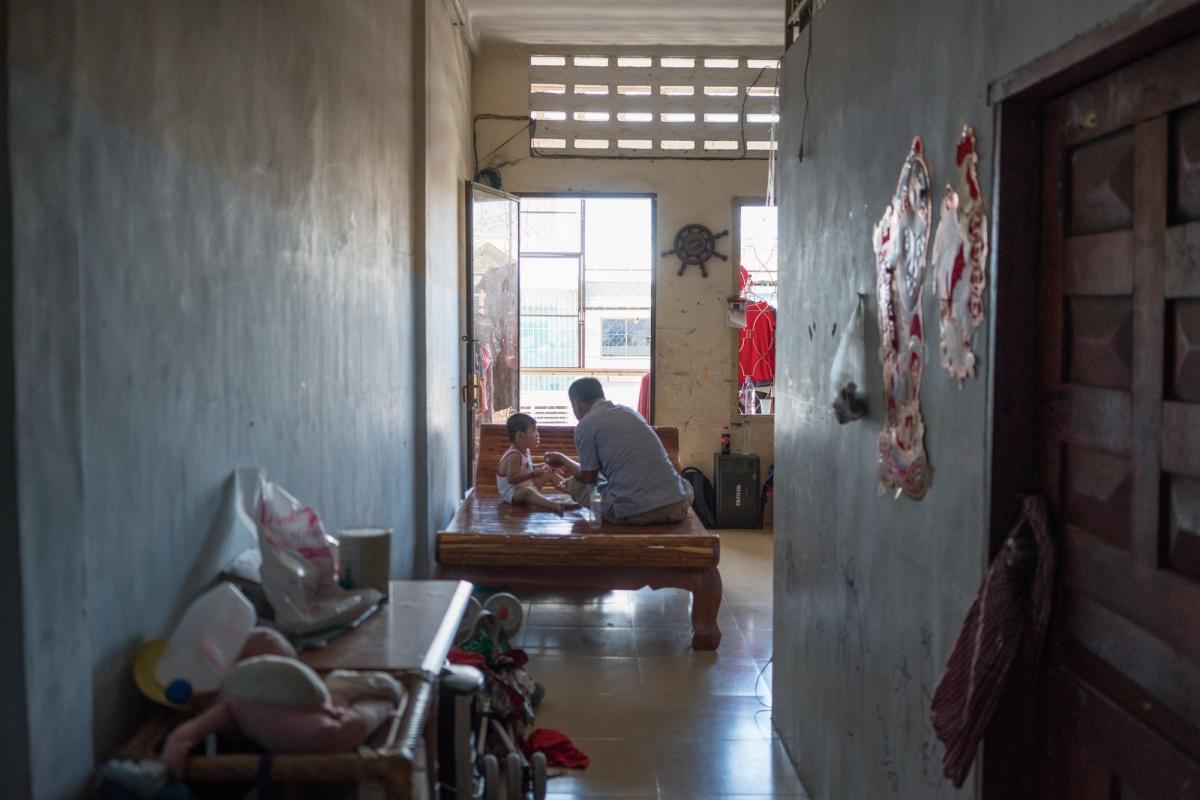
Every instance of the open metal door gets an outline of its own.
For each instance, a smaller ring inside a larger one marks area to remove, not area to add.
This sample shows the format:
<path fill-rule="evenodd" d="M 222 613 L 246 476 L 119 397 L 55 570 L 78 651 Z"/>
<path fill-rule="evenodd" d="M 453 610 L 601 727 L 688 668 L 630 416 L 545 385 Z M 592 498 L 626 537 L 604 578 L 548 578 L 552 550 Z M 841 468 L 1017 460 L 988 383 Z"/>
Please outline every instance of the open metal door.
<path fill-rule="evenodd" d="M 519 325 L 519 201 L 516 197 L 470 181 L 466 183 L 467 235 L 465 333 L 464 337 L 466 378 L 463 383 L 462 403 L 464 407 L 467 447 L 465 484 L 474 487 L 475 468 L 478 455 L 479 427 L 482 423 L 500 422 L 519 409 L 520 340 Z"/>

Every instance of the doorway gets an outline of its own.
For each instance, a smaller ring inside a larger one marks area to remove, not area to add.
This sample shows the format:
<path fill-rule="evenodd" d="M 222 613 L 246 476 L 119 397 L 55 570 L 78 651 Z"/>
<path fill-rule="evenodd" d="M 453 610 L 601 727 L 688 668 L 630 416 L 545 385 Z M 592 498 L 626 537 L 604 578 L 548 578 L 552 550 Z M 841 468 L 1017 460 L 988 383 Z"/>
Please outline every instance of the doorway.
<path fill-rule="evenodd" d="M 1200 376 L 1194 358 L 1200 333 L 1200 85 L 1177 78 L 1200 71 L 1200 18 L 1195 7 L 1175 18 L 1142 19 L 1140 33 L 1126 22 L 1096 34 L 1095 55 L 1086 58 L 1073 42 L 1074 63 L 1055 55 L 1053 75 L 1016 92 L 1000 106 L 999 125 L 996 331 L 993 433 L 992 552 L 1000 546 L 1019 492 L 1040 491 L 1051 507 L 1060 564 L 1046 670 L 1008 695 L 984 743 L 983 797 L 1033 796 L 1102 798 L 1200 797 L 1200 429 Z M 1040 228 L 1030 219 L 1029 197 L 1040 197 Z M 1125 63 L 1103 63 L 1121 53 Z"/>
<path fill-rule="evenodd" d="M 652 375 L 654 359 L 654 255 L 655 197 L 648 195 L 574 195 L 522 195 L 520 207 L 520 410 L 535 417 L 542 424 L 574 425 L 566 390 L 574 380 L 585 375 L 599 378 L 609 400 L 639 410 L 649 420 L 653 420 Z"/>

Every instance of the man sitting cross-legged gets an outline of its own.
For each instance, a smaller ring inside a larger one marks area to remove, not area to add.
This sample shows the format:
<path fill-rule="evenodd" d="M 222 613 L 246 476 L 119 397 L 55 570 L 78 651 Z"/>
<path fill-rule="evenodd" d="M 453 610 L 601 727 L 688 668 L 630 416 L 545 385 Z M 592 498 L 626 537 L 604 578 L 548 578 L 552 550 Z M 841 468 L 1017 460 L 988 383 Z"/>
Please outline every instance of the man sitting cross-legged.
<path fill-rule="evenodd" d="M 599 380 L 587 376 L 572 383 L 568 392 L 574 414 L 579 422 L 573 435 L 580 459 L 578 463 L 559 451 L 545 454 L 545 463 L 572 476 L 565 488 L 578 503 L 587 504 L 594 484 L 600 483 L 603 519 L 621 525 L 647 525 L 678 522 L 686 518 L 693 496 L 691 487 L 677 472 L 657 434 L 635 410 L 607 401 Z"/>

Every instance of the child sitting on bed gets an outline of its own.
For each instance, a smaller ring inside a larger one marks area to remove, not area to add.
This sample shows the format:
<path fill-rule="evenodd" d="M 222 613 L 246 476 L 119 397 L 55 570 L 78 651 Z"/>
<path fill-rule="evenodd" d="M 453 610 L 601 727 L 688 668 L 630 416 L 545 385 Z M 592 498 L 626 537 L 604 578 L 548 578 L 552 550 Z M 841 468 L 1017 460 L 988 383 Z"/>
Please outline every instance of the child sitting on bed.
<path fill-rule="evenodd" d="M 517 413 L 507 419 L 507 433 L 511 446 L 501 457 L 497 470 L 497 485 L 502 501 L 517 505 L 527 504 L 553 511 L 561 516 L 565 509 L 575 504 L 553 501 L 538 490 L 548 479 L 561 490 L 563 481 L 554 470 L 544 464 L 537 467 L 533 466 L 530 450 L 540 443 L 536 421 L 529 414 Z"/>

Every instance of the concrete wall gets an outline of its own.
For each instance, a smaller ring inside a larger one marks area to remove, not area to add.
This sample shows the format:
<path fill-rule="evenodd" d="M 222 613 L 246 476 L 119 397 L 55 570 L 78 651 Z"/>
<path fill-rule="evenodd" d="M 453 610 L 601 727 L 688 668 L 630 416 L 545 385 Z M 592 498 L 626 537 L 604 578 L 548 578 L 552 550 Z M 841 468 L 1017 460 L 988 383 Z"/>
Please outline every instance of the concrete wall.
<path fill-rule="evenodd" d="M 417 315 L 427 302 L 453 307 L 446 295 L 456 291 L 458 224 L 454 199 L 465 164 L 468 68 L 440 1 L 414 9 L 410 0 L 354 0 L 306 5 L 302 14 L 290 2 L 8 2 L 8 151 L 11 170 L 18 540 L 9 552 L 20 556 L 28 779 L 4 796 L 61 797 L 79 787 L 94 762 L 122 738 L 143 709 L 128 671 L 139 640 L 164 633 L 187 598 L 181 596 L 231 469 L 256 465 L 320 512 L 330 530 L 357 523 L 394 526 L 392 570 L 399 577 L 422 571 L 427 513 L 443 512 L 457 486 L 440 480 L 433 503 L 415 503 L 413 491 L 427 483 L 417 441 L 438 442 L 429 470 L 457 476 L 456 416 L 427 413 L 417 385 L 450 383 L 458 364 L 448 357 L 427 372 L 424 347 L 443 355 L 457 334 L 457 316 Z M 426 127 L 449 163 L 416 178 L 425 161 L 415 130 Z M 429 20 L 432 85 L 414 85 L 414 71 L 430 53 L 412 31 Z M 437 214 L 417 220 L 414 199 L 427 187 Z M 416 243 L 427 246 L 432 270 L 414 267 Z M 435 116 L 423 113 L 429 92 L 443 99 Z"/>
<path fill-rule="evenodd" d="M 418 486 L 415 497 L 422 503 L 426 534 L 417 542 L 416 567 L 420 574 L 429 574 L 433 561 L 433 535 L 450 520 L 463 491 L 464 414 L 460 396 L 463 348 L 459 338 L 463 331 L 465 239 L 465 182 L 474 174 L 471 150 L 472 59 L 454 19 L 449 16 L 444 0 L 422 0 L 426 8 L 423 69 L 424 113 L 418 138 L 423 140 L 423 191 L 418 198 L 421 210 L 420 243 L 421 257 L 417 259 L 418 296 L 423 298 L 419 316 L 423 318 L 424 337 L 417 340 L 417 353 L 425 359 L 417 404 L 426 468 L 420 472 L 424 483 Z"/>
<path fill-rule="evenodd" d="M 696 466 L 712 477 L 712 453 L 718 450 L 721 428 L 736 420 L 735 365 L 736 332 L 725 325 L 724 298 L 735 291 L 734 261 L 709 260 L 707 280 L 693 267 L 677 277 L 678 260 L 672 256 L 658 260 L 656 278 L 656 325 L 655 424 L 679 427 L 681 464 Z M 657 194 L 657 251 L 670 250 L 677 229 L 696 221 L 715 231 L 732 228 L 734 197 L 765 195 L 768 168 L 764 160 L 729 162 L 686 160 L 611 160 L 530 158 L 528 136 L 523 133 L 481 166 L 500 165 L 504 191 L 514 192 L 651 192 Z M 528 47 L 488 43 L 475 63 L 475 112 L 523 116 L 528 114 Z M 478 153 L 488 154 L 521 127 L 519 121 L 478 121 Z M 764 469 L 774 458 L 771 420 L 756 420 L 752 436 L 753 450 L 760 455 Z M 718 251 L 730 254 L 729 239 L 722 239 Z"/>
<path fill-rule="evenodd" d="M 933 481 L 921 502 L 878 497 L 875 458 L 882 408 L 875 297 L 870 300 L 867 333 L 869 418 L 839 427 L 828 404 L 828 370 L 838 341 L 830 335 L 833 323 L 844 324 L 860 288 L 875 294 L 871 230 L 889 200 L 912 135 L 922 134 L 936 188 L 953 179 L 953 143 L 964 121 L 977 130 L 985 195 L 992 191 L 992 109 L 985 103 L 988 83 L 1130 6 L 1129 0 L 987 2 L 830 0 L 816 16 L 808 88 L 810 100 L 803 162 L 799 158 L 808 34 L 785 56 L 780 182 L 782 249 L 779 340 L 780 396 L 776 432 L 780 482 L 776 489 L 774 721 L 813 798 L 873 797 L 930 798 L 971 796 L 971 787 L 955 793 L 941 777 L 942 750 L 928 723 L 929 699 L 983 571 L 988 514 L 988 390 L 993 346 L 984 328 L 977 333 L 978 375 L 961 393 L 937 362 L 936 305 L 930 280 L 924 295 L 928 363 L 921 395 Z M 991 284 L 1005 269 L 992 264 Z"/>

